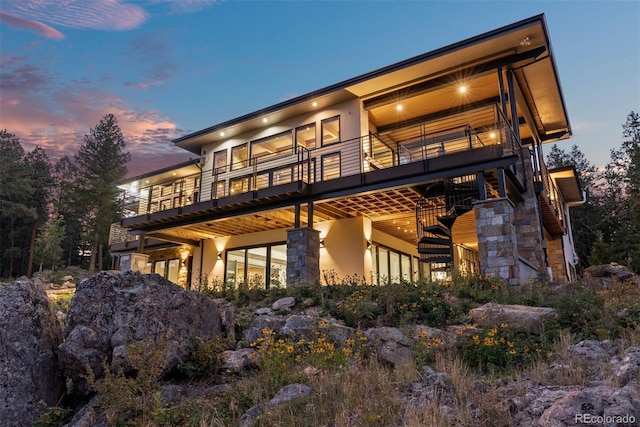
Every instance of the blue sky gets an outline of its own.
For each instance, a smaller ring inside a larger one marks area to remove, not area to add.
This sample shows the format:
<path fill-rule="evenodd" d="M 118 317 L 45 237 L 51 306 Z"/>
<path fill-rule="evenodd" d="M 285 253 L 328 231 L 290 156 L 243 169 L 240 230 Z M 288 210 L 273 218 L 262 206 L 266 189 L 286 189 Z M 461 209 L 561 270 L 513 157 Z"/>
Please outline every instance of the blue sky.
<path fill-rule="evenodd" d="M 545 14 L 574 137 L 559 146 L 567 150 L 575 142 L 596 166 L 607 163 L 610 149 L 620 146 L 623 124 L 630 111 L 640 111 L 640 1 L 282 1 L 140 0 L 0 0 L 0 127 L 18 135 L 26 150 L 42 145 L 52 159 L 75 153 L 85 135 L 107 112 L 116 114 L 132 155 L 131 176 L 189 159 L 189 154 L 173 147 L 171 139 L 417 55 L 541 13 Z"/>

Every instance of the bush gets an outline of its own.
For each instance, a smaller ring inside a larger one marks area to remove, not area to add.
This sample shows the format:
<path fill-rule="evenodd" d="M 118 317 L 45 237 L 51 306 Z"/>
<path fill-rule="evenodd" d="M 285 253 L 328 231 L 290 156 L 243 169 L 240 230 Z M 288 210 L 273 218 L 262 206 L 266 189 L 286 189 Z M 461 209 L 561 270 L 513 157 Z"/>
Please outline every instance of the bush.
<path fill-rule="evenodd" d="M 221 336 L 217 336 L 212 339 L 206 341 L 198 338 L 190 351 L 186 360 L 178 365 L 178 371 L 190 378 L 194 378 L 206 376 L 211 376 L 217 374 L 221 364 L 221 355 L 223 351 L 232 348 L 231 342 Z"/>

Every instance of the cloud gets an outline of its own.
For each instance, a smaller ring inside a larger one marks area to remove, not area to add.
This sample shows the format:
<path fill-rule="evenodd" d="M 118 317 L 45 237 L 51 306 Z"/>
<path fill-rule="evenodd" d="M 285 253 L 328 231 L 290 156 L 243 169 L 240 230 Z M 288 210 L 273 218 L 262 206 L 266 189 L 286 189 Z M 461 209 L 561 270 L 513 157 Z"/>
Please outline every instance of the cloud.
<path fill-rule="evenodd" d="M 183 0 L 179 1 L 171 0 L 152 0 L 152 3 L 161 4 L 167 5 L 172 13 L 191 13 L 199 11 L 216 4 L 220 3 L 220 1 L 214 0 Z"/>
<path fill-rule="evenodd" d="M 127 142 L 127 150 L 132 154 L 132 162 L 129 168 L 131 176 L 188 160 L 190 154 L 174 146 L 171 140 L 185 132 L 159 111 L 131 109 L 122 98 L 104 90 L 90 80 L 84 79 L 68 83 L 61 83 L 42 77 L 47 75 L 48 69 L 27 63 L 14 57 L 3 62 L 3 71 L 10 75 L 17 73 L 20 77 L 8 82 L 2 79 L 4 85 L 0 102 L 0 129 L 6 129 L 19 137 L 25 150 L 29 151 L 38 146 L 43 147 L 53 162 L 66 155 L 72 157 L 83 142 L 84 135 L 108 113 L 112 113 L 116 116 Z M 23 90 L 30 82 L 35 82 L 37 90 Z"/>
<path fill-rule="evenodd" d="M 171 43 L 166 34 L 154 31 L 146 34 L 135 37 L 129 42 L 124 54 L 133 61 L 142 66 L 143 68 L 137 80 L 130 80 L 124 83 L 126 87 L 136 90 L 145 90 L 154 87 L 161 86 L 174 77 L 175 71 L 179 70 L 179 66 L 170 59 L 172 50 Z"/>
<path fill-rule="evenodd" d="M 35 33 L 48 38 L 59 40 L 61 40 L 65 38 L 63 34 L 57 30 L 49 26 L 42 23 L 22 18 L 0 11 L 0 22 L 7 25 L 12 28 L 19 29 L 24 29 L 35 32 Z"/>
<path fill-rule="evenodd" d="M 93 29 L 111 31 L 121 31 L 135 29 L 142 25 L 148 16 L 144 9 L 136 4 L 132 4 L 117 0 L 95 0 L 91 1 L 79 0 L 24 0 L 22 1 L 7 2 L 6 6 L 12 14 L 30 20 L 46 22 L 56 25 L 70 28 Z"/>

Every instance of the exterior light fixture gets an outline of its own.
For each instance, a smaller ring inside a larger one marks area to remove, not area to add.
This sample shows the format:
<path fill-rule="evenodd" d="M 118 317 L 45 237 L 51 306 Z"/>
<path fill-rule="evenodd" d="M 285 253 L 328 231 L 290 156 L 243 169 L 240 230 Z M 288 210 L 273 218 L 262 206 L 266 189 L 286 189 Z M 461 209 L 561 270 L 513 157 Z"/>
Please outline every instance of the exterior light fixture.
<path fill-rule="evenodd" d="M 220 253 L 218 253 L 217 258 L 218 260 L 222 260 L 222 254 Z"/>
<path fill-rule="evenodd" d="M 367 241 L 367 245 L 366 248 L 367 250 L 371 249 L 372 243 L 371 241 Z"/>
<path fill-rule="evenodd" d="M 320 247 L 323 248 L 325 247 L 324 242 L 325 242 L 324 239 L 321 239 L 320 242 Z"/>

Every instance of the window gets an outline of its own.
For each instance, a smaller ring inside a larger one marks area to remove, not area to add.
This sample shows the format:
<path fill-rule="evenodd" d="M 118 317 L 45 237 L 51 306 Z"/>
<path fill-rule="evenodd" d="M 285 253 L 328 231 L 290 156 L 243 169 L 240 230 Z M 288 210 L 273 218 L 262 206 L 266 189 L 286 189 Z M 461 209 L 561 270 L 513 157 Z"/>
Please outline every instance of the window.
<path fill-rule="evenodd" d="M 419 259 L 404 253 L 375 244 L 372 244 L 370 249 L 372 258 L 372 280 L 373 284 L 380 285 L 390 283 L 398 283 L 401 281 L 414 282 L 419 279 Z"/>
<path fill-rule="evenodd" d="M 285 168 L 277 170 L 273 172 L 273 185 L 277 185 L 284 184 L 292 182 L 292 175 L 293 169 L 290 167 L 286 168 Z"/>
<path fill-rule="evenodd" d="M 218 151 L 214 153 L 214 167 L 213 172 L 216 173 L 222 173 L 226 172 L 227 160 L 227 151 L 226 149 L 224 150 Z"/>
<path fill-rule="evenodd" d="M 211 192 L 211 199 L 213 199 L 214 200 L 225 196 L 225 180 L 220 180 L 212 183 Z"/>
<path fill-rule="evenodd" d="M 246 248 L 229 250 L 226 255 L 226 269 L 226 283 L 236 286 L 245 282 L 252 287 L 260 287 L 264 288 L 275 287 L 284 287 L 286 283 L 286 244 L 277 244 Z"/>
<path fill-rule="evenodd" d="M 241 193 L 249 192 L 249 177 L 239 177 L 241 178 L 231 179 L 230 184 L 229 195 L 233 195 Z"/>
<path fill-rule="evenodd" d="M 231 148 L 231 171 L 236 170 L 244 168 L 248 166 L 248 146 L 246 143 L 236 147 Z"/>
<path fill-rule="evenodd" d="M 341 173 L 340 166 L 340 153 L 333 153 L 322 156 L 322 180 L 328 180 L 340 177 Z"/>
<path fill-rule="evenodd" d="M 251 142 L 251 151 L 252 161 L 264 161 L 270 158 L 292 153 L 292 135 L 291 131 L 288 131 L 254 141 Z"/>
<path fill-rule="evenodd" d="M 179 259 L 170 259 L 168 261 L 167 278 L 168 280 L 177 284 L 178 283 L 179 271 Z"/>
<path fill-rule="evenodd" d="M 313 123 L 295 128 L 296 147 L 303 147 L 308 149 L 312 149 L 316 148 L 316 124 Z"/>
<path fill-rule="evenodd" d="M 247 249 L 247 280 L 251 288 L 260 287 L 266 287 L 266 283 L 267 247 L 260 247 L 256 248 Z"/>
<path fill-rule="evenodd" d="M 322 120 L 321 124 L 322 128 L 322 146 L 324 146 L 339 142 L 340 140 L 340 116 L 336 116 L 328 119 Z"/>
<path fill-rule="evenodd" d="M 165 272 L 165 264 L 166 264 L 165 260 L 158 260 L 160 261 L 155 261 L 153 265 L 153 273 L 160 274 L 158 275 L 164 276 Z"/>
<path fill-rule="evenodd" d="M 271 246 L 270 257 L 270 272 L 269 276 L 270 280 L 270 287 L 284 287 L 286 284 L 286 276 L 287 256 L 286 243 L 281 245 Z"/>

